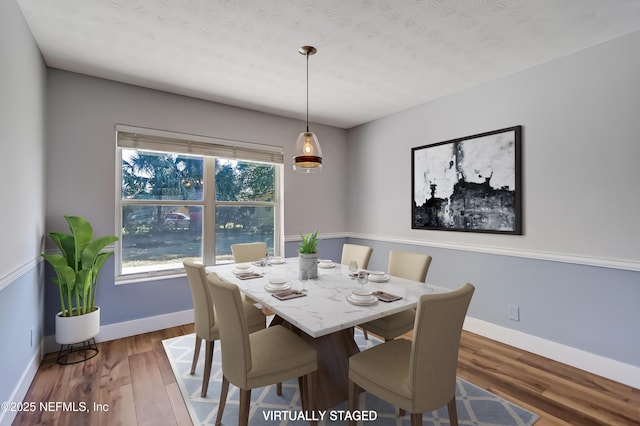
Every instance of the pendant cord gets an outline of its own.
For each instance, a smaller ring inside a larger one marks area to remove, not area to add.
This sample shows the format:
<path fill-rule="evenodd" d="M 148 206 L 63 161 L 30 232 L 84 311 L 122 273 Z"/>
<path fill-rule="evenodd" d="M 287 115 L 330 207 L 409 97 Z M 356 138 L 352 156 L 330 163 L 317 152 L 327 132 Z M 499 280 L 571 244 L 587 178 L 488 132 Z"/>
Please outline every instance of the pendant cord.
<path fill-rule="evenodd" d="M 308 64 L 309 56 L 309 52 L 307 52 L 306 55 L 306 96 L 307 100 L 306 101 L 307 105 L 306 106 L 306 132 L 309 133 L 308 117 L 309 115 L 309 69 Z"/>

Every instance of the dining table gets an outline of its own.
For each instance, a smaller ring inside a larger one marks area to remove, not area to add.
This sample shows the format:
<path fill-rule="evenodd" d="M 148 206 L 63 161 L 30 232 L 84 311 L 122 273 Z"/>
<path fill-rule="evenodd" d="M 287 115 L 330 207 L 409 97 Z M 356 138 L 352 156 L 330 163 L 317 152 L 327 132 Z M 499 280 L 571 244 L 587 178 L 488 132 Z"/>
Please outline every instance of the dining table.
<path fill-rule="evenodd" d="M 318 276 L 303 283 L 300 279 L 300 269 L 298 257 L 273 259 L 269 262 L 255 262 L 243 265 L 233 264 L 223 264 L 207 267 L 207 272 L 214 272 L 221 278 L 238 286 L 240 291 L 275 315 L 269 325 L 283 324 L 316 348 L 318 356 L 317 404 L 319 409 L 328 409 L 348 399 L 348 357 L 360 351 L 354 339 L 354 327 L 369 321 L 416 307 L 419 297 L 424 294 L 448 292 L 447 288 L 387 275 L 382 271 L 359 270 L 372 279 L 359 283 L 347 266 L 326 259 L 318 264 Z M 354 301 L 353 292 L 358 289 L 371 291 L 374 295 L 378 292 L 393 296 L 393 301 L 384 301 L 383 295 L 370 302 Z"/>

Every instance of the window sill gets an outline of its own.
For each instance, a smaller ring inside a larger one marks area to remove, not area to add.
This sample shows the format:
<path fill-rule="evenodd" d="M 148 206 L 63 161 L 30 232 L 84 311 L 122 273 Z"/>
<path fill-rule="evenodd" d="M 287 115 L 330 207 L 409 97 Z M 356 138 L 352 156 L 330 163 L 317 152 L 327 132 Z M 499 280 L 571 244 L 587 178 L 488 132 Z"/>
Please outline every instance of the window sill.
<path fill-rule="evenodd" d="M 186 277 L 186 273 L 182 270 L 178 271 L 167 272 L 160 274 L 158 273 L 140 274 L 128 276 L 124 276 L 116 277 L 115 281 L 115 285 L 122 285 L 164 280 L 180 278 Z"/>

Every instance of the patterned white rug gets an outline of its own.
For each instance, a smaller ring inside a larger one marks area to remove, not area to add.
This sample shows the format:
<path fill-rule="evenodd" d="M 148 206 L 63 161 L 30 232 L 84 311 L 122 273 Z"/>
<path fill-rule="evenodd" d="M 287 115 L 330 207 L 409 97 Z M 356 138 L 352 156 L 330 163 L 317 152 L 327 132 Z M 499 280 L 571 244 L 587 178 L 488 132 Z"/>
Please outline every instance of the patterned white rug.
<path fill-rule="evenodd" d="M 163 344 L 178 384 L 194 425 L 213 425 L 216 417 L 222 376 L 220 342 L 216 341 L 210 382 L 207 397 L 200 397 L 204 359 L 204 343 L 201 350 L 199 363 L 194 375 L 190 375 L 195 336 L 191 334 L 170 339 L 164 340 Z M 538 420 L 539 416 L 459 378 L 458 377 L 456 396 L 459 425 L 506 426 L 531 426 Z M 283 383 L 283 391 L 281 396 L 277 396 L 273 386 L 252 390 L 252 398 L 249 421 L 250 425 L 288 426 L 299 425 L 307 425 L 308 421 L 301 410 L 297 379 Z M 375 419 L 359 424 L 409 426 L 410 416 L 398 417 L 394 407 L 372 395 L 364 392 L 360 396 L 359 409 L 370 412 Z M 223 425 L 237 425 L 239 401 L 238 389 L 231 384 L 223 417 Z M 328 411 L 320 425 L 346 425 L 344 418 L 347 407 L 346 402 Z M 438 410 L 423 415 L 423 425 L 429 426 L 449 425 L 447 410 L 445 406 Z M 356 329 L 356 341 L 361 351 L 381 342 L 376 339 L 365 340 L 361 332 Z"/>

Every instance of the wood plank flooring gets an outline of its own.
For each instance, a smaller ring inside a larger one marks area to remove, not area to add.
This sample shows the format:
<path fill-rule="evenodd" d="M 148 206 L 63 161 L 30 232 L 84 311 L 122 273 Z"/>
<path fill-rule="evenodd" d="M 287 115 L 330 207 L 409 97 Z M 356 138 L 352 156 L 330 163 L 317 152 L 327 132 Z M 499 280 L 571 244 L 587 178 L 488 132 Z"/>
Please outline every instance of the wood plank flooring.
<path fill-rule="evenodd" d="M 165 339 L 194 332 L 191 324 L 98 344 L 100 351 L 96 357 L 84 363 L 66 366 L 57 365 L 55 354 L 50 354 L 45 357 L 25 398 L 25 402 L 87 403 L 87 411 L 69 411 L 64 409 L 40 410 L 18 414 L 13 424 L 34 426 L 38 425 L 190 425 L 191 422 L 161 343 Z M 640 390 L 632 388 L 467 332 L 463 332 L 459 356 L 458 376 L 541 415 L 535 426 L 564 425 L 640 425 Z M 102 404 L 102 411 L 94 409 L 94 404 Z M 81 408 L 77 405 L 66 409 Z"/>

